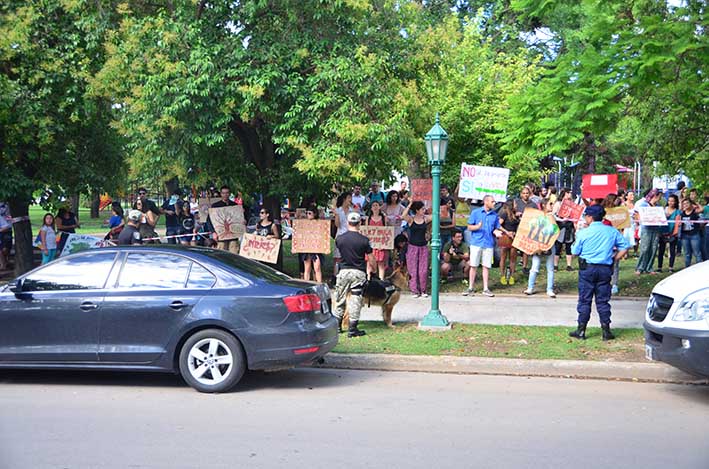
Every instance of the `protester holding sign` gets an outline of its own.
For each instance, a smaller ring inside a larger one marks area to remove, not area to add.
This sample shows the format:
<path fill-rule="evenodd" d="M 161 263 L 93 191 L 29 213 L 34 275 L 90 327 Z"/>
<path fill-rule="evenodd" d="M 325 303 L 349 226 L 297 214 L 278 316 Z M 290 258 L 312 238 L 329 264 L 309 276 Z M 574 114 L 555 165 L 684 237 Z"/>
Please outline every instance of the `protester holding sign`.
<path fill-rule="evenodd" d="M 517 260 L 517 249 L 512 247 L 512 244 L 519 226 L 520 221 L 516 214 L 514 207 L 514 201 L 510 199 L 504 204 L 499 212 L 499 218 L 503 235 L 498 239 L 498 246 L 500 249 L 500 263 L 501 285 L 514 285 Z M 509 263 L 507 269 L 505 266 L 509 258 Z"/>
<path fill-rule="evenodd" d="M 538 205 L 533 201 L 531 200 L 532 192 L 531 188 L 529 186 L 525 186 L 520 192 L 520 197 L 515 200 L 515 209 L 517 217 L 521 219 L 525 210 L 528 208 L 539 209 Z M 529 275 L 528 262 L 528 254 L 523 253 L 523 272 L 525 275 Z"/>
<path fill-rule="evenodd" d="M 667 227 L 660 227 L 658 258 L 658 265 L 657 272 L 662 272 L 662 268 L 664 257 L 666 250 L 669 245 L 669 271 L 673 273 L 677 248 L 680 223 L 678 223 L 681 217 L 681 213 L 679 207 L 679 200 L 676 194 L 671 194 L 668 198 L 667 205 L 665 208 L 665 212 L 668 222 Z"/>
<path fill-rule="evenodd" d="M 310 281 L 312 272 L 315 281 L 322 284 L 322 267 L 324 260 L 322 253 L 298 253 L 299 261 L 303 263 L 304 269 L 304 279 Z M 311 221 L 319 219 L 319 213 L 316 206 L 311 206 L 307 208 L 306 215 L 306 219 Z M 303 234 L 298 232 L 298 223 L 294 222 L 293 244 L 296 244 L 296 237 L 297 235 L 300 239 Z M 329 237 L 326 232 L 324 237 L 327 242 L 329 248 Z M 318 238 L 318 236 L 312 233 L 311 238 Z"/>
<path fill-rule="evenodd" d="M 574 220 L 567 217 L 565 213 L 560 213 L 560 209 L 564 203 L 569 204 L 573 203 L 571 189 L 564 188 L 560 191 L 558 199 L 554 205 L 552 212 L 560 229 L 559 237 L 555 245 L 554 270 L 558 271 L 559 262 L 561 253 L 565 251 L 566 271 L 573 271 L 571 247 L 575 240 L 575 233 Z"/>
<path fill-rule="evenodd" d="M 387 194 L 386 203 L 382 210 L 386 214 L 387 226 L 393 226 L 395 229 L 395 236 L 401 234 L 402 230 L 402 217 L 405 207 L 401 205 L 398 191 L 392 190 Z"/>
<path fill-rule="evenodd" d="M 368 279 L 371 279 L 371 275 L 374 271 L 378 271 L 378 276 L 380 280 L 385 280 L 385 273 L 388 263 L 388 251 L 383 249 L 373 249 L 372 253 L 367 255 L 367 275 Z M 366 226 L 386 226 L 386 222 L 381 210 L 381 203 L 377 200 L 373 200 L 370 204 Z"/>
<path fill-rule="evenodd" d="M 547 280 L 546 288 L 547 296 L 554 298 L 556 297 L 553 287 L 554 287 L 554 270 L 555 248 L 553 244 L 550 250 L 544 251 L 539 250 L 532 255 L 532 264 L 528 280 L 528 284 L 527 289 L 523 292 L 527 295 L 531 295 L 534 294 L 534 287 L 537 275 L 539 272 L 543 256 L 546 260 Z M 545 215 L 552 212 L 552 203 L 547 199 L 542 199 L 541 202 L 542 210 Z"/>
<path fill-rule="evenodd" d="M 499 215 L 494 211 L 495 201 L 491 195 L 486 195 L 483 199 L 483 207 L 476 210 L 471 213 L 468 223 L 468 229 L 473 232 L 472 239 L 472 243 L 470 247 L 470 257 L 469 288 L 462 294 L 465 296 L 474 294 L 474 284 L 478 266 L 482 263 L 483 269 L 482 277 L 483 279 L 483 288 L 482 295 L 494 298 L 494 294 L 490 291 L 488 282 L 489 278 L 489 270 L 492 266 L 493 260 L 495 241 L 495 237 L 501 237 Z"/>
<path fill-rule="evenodd" d="M 428 230 L 433 218 L 429 215 L 425 215 L 425 207 L 423 201 L 413 201 L 413 200 L 406 209 L 403 216 L 409 227 L 409 241 L 406 258 L 408 271 L 410 276 L 409 287 L 415 298 L 429 296 L 426 292 L 427 284 L 429 255 L 428 246 Z M 412 210 L 415 216 L 409 215 Z"/>
<path fill-rule="evenodd" d="M 237 255 L 239 251 L 238 239 L 220 239 L 214 227 L 210 216 L 207 220 L 207 224 L 211 232 L 213 232 L 212 237 L 217 243 L 217 249 L 226 250 Z M 211 208 L 218 208 L 236 206 L 237 204 L 230 199 L 231 191 L 230 187 L 227 185 L 223 185 L 220 189 L 220 200 L 212 203 Z"/>
<path fill-rule="evenodd" d="M 653 267 L 655 257 L 658 248 L 659 238 L 660 226 L 655 224 L 651 225 L 648 221 L 642 219 L 643 214 L 641 212 L 640 240 L 640 253 L 634 274 L 639 275 L 643 273 L 655 274 Z M 655 189 L 651 189 L 646 193 L 645 198 L 639 201 L 635 205 L 635 209 L 640 212 L 645 208 L 655 207 L 661 196 L 661 193 Z"/>

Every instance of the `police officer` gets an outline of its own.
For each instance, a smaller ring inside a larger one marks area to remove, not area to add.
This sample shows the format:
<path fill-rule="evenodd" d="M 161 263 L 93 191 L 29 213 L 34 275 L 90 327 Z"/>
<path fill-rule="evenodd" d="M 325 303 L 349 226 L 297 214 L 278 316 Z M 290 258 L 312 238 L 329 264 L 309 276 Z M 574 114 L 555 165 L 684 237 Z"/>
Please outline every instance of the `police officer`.
<path fill-rule="evenodd" d="M 611 315 L 611 310 L 609 302 L 611 295 L 611 282 L 614 260 L 619 260 L 625 255 L 629 247 L 627 240 L 623 237 L 617 229 L 601 223 L 606 213 L 601 205 L 595 205 L 585 208 L 584 219 L 588 227 L 578 232 L 576 236 L 576 240 L 572 246 L 572 254 L 579 256 L 579 278 L 578 283 L 579 295 L 577 307 L 578 317 L 578 328 L 568 334 L 577 339 L 586 339 L 586 327 L 590 317 L 592 300 L 594 296 L 602 328 L 602 337 L 604 341 L 611 340 L 615 338 L 610 329 Z M 614 256 L 614 247 L 618 250 Z"/>
<path fill-rule="evenodd" d="M 373 252 L 368 238 L 358 232 L 361 221 L 361 217 L 358 212 L 351 212 L 347 215 L 348 231 L 342 234 L 336 238 L 336 245 L 343 258 L 337 276 L 335 291 L 335 313 L 341 328 L 346 304 L 349 315 L 349 323 L 348 338 L 365 335 L 365 331 L 358 329 L 358 322 L 363 302 L 364 289 L 367 277 L 365 255 Z"/>

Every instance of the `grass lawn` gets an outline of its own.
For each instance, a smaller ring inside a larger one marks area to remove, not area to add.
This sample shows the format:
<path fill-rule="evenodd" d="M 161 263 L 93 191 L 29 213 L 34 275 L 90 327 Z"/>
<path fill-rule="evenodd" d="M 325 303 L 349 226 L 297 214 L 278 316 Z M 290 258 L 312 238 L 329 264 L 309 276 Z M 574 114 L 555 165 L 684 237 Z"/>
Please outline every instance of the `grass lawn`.
<path fill-rule="evenodd" d="M 616 339 L 608 342 L 601 341 L 601 328 L 589 328 L 587 332 L 588 340 L 581 341 L 568 337 L 569 327 L 501 326 L 466 324 L 455 323 L 450 331 L 435 333 L 416 330 L 416 324 L 398 324 L 390 330 L 381 322 L 366 321 L 360 323 L 360 328 L 367 331 L 367 336 L 349 339 L 343 333 L 334 352 L 347 353 L 381 353 L 407 355 L 438 355 L 538 359 L 592 360 L 599 361 L 645 361 L 643 331 L 639 329 L 613 329 Z"/>
<path fill-rule="evenodd" d="M 80 226 L 76 231 L 81 234 L 99 234 L 103 237 L 108 231 L 107 221 L 112 214 L 110 210 L 105 210 L 100 213 L 100 217 L 96 219 L 90 218 L 90 209 L 86 208 L 80 208 L 78 215 Z M 43 217 L 47 212 L 39 206 L 34 205 L 29 207 L 29 213 L 33 232 L 35 237 L 42 223 Z M 56 212 L 52 214 L 56 215 Z"/>

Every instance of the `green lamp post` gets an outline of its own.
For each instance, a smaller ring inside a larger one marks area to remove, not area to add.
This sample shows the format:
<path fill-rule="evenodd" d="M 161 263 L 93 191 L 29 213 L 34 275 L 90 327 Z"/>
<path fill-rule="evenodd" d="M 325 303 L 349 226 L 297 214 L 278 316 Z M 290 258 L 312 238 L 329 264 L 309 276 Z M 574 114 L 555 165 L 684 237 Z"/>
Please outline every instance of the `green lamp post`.
<path fill-rule="evenodd" d="M 435 124 L 425 136 L 425 141 L 432 177 L 432 238 L 431 243 L 432 253 L 431 257 L 432 269 L 431 309 L 419 324 L 419 329 L 430 330 L 447 330 L 451 328 L 450 322 L 441 312 L 439 308 L 440 266 L 439 260 L 441 248 L 440 237 L 440 180 L 442 168 L 445 159 L 448 143 L 448 135 L 439 123 L 439 115 L 436 113 Z"/>

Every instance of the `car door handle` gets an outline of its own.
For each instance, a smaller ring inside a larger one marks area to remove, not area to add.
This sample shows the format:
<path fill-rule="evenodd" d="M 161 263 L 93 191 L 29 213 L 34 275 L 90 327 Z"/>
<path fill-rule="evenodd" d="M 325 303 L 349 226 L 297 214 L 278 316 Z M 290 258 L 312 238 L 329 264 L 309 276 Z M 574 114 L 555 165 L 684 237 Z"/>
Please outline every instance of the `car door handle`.
<path fill-rule="evenodd" d="M 80 305 L 80 309 L 84 311 L 88 311 L 93 310 L 98 308 L 98 305 L 94 303 L 89 301 L 85 301 Z"/>
<path fill-rule="evenodd" d="M 172 301 L 174 302 L 170 303 L 169 307 L 175 310 L 179 310 L 186 306 L 186 304 L 181 301 Z"/>

